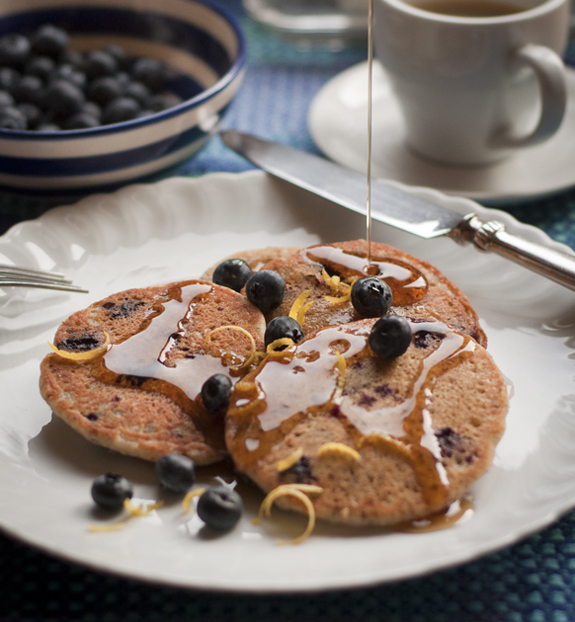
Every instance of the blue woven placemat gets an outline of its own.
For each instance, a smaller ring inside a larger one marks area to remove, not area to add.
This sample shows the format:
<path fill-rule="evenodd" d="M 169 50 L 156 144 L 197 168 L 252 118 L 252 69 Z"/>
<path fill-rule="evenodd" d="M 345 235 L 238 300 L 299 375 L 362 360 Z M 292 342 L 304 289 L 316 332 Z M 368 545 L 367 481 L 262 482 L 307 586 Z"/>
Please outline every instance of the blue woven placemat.
<path fill-rule="evenodd" d="M 570 513 L 543 531 L 501 551 L 462 566 L 407 581 L 368 588 L 299 596 L 269 596 L 225 595 L 149 585 L 95 572 L 57 559 L 4 536 L 0 536 L 0 621 L 7 622 L 74 620 L 80 622 L 158 622 L 188 620 L 207 622 L 231 621 L 262 622 L 380 622 L 569 622 L 575 620 L 575 513 Z M 249 40 L 249 68 L 244 84 L 227 117 L 226 125 L 311 151 L 316 151 L 307 128 L 307 109 L 314 96 L 326 81 L 347 67 L 365 59 L 365 50 L 359 47 L 335 53 L 322 49 L 301 49 L 283 41 L 245 17 L 239 0 L 223 2 L 240 17 Z M 575 189 L 546 199 L 524 203 L 507 209 L 516 219 L 540 227 L 555 239 L 575 248 Z M 242 159 L 228 151 L 216 137 L 180 173 L 195 176 L 214 171 L 238 172 L 251 168 Z M 0 194 L 0 232 L 19 220 L 36 217 L 50 206 L 48 201 Z M 575 65 L 575 47 L 568 48 L 567 60 Z"/>

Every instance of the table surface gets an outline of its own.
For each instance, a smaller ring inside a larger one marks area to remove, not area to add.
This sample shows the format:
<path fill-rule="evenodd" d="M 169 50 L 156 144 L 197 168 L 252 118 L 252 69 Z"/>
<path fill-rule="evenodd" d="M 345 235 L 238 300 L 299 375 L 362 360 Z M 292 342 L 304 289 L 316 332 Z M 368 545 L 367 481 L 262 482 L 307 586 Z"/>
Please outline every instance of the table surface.
<path fill-rule="evenodd" d="M 571 512 L 543 531 L 510 547 L 462 566 L 390 585 L 318 594 L 278 596 L 225 595 L 150 585 L 92 571 L 59 560 L 0 534 L 0 621 L 55 620 L 148 622 L 170 620 L 281 622 L 292 620 L 385 622 L 456 622 L 460 621 L 565 622 L 575 620 L 575 512 Z M 239 0 L 226 0 L 225 4 L 239 17 L 249 41 L 249 63 L 245 81 L 227 116 L 225 125 L 317 153 L 307 127 L 307 109 L 318 90 L 340 71 L 365 59 L 365 46 L 356 46 L 333 52 L 325 48 L 301 48 L 282 39 L 250 20 L 244 13 Z M 539 227 L 556 240 L 575 248 L 575 188 L 550 198 L 522 203 L 506 210 L 519 220 Z M 216 137 L 178 173 L 193 177 L 215 171 L 241 172 L 251 167 L 224 147 Z M 0 234 L 19 221 L 36 217 L 51 207 L 47 200 L 0 194 Z M 575 44 L 567 50 L 566 61 L 575 66 Z"/>

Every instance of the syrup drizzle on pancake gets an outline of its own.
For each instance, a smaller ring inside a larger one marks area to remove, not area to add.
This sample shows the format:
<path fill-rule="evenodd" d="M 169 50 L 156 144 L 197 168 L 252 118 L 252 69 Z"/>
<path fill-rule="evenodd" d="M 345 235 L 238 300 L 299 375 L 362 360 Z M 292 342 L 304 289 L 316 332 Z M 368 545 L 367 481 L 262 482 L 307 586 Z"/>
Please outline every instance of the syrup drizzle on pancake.
<path fill-rule="evenodd" d="M 370 275 L 382 278 L 391 287 L 394 305 L 405 306 L 421 300 L 426 294 L 428 287 L 425 277 L 414 267 L 400 261 L 376 256 L 371 259 L 369 270 Z M 327 245 L 323 246 L 319 245 L 308 248 L 303 251 L 306 257 L 323 265 L 328 269 L 344 278 L 363 277 L 368 269 L 368 258 L 367 253 L 352 254 L 340 248 Z"/>
<path fill-rule="evenodd" d="M 359 450 L 367 445 L 374 445 L 400 456 L 410 464 L 421 487 L 424 498 L 429 504 L 439 504 L 446 498 L 448 482 L 441 460 L 441 450 L 431 424 L 431 418 L 427 409 L 434 379 L 470 356 L 475 348 L 475 342 L 469 337 L 457 333 L 440 322 L 410 322 L 412 333 L 422 331 L 440 336 L 440 344 L 423 358 L 410 397 L 396 406 L 371 409 L 355 404 L 352 398 L 338 391 L 339 366 L 338 355 L 343 357 L 349 366 L 363 358 L 376 358 L 367 343 L 369 327 L 353 332 L 347 331 L 345 326 L 326 328 L 301 344 L 284 351 L 269 355 L 260 368 L 236 385 L 229 416 L 236 418 L 237 428 L 232 452 L 245 464 L 254 464 L 303 419 L 319 411 L 332 413 L 343 422 Z"/>

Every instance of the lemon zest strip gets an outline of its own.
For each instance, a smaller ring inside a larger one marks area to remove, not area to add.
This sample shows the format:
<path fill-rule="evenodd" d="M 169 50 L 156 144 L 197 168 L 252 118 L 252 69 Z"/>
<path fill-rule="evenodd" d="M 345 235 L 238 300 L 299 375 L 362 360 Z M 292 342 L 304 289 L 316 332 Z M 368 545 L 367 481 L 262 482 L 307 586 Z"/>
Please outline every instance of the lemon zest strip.
<path fill-rule="evenodd" d="M 96 533 L 97 532 L 101 532 L 114 531 L 124 527 L 127 523 L 124 521 L 120 521 L 118 522 L 106 525 L 102 525 L 90 524 L 87 531 Z"/>
<path fill-rule="evenodd" d="M 130 499 L 126 498 L 123 503 L 123 508 L 129 512 L 127 519 L 147 516 L 151 514 L 153 510 L 158 509 L 164 505 L 164 501 L 159 501 L 151 504 L 146 507 L 143 503 L 141 506 L 136 506 L 131 503 Z M 101 532 L 114 531 L 124 527 L 127 523 L 127 520 L 121 520 L 111 524 L 103 525 L 90 524 L 88 527 L 88 532 Z"/>
<path fill-rule="evenodd" d="M 105 340 L 101 345 L 94 349 L 82 352 L 72 352 L 65 350 L 61 350 L 51 343 L 48 343 L 49 347 L 59 356 L 68 360 L 85 361 L 93 359 L 107 351 L 110 344 L 110 338 L 108 333 L 104 330 Z"/>
<path fill-rule="evenodd" d="M 279 347 L 285 346 L 289 347 L 294 345 L 294 341 L 288 337 L 282 337 L 284 338 L 279 338 L 273 341 L 268 345 L 266 349 L 266 353 L 274 352 L 278 350 Z"/>
<path fill-rule="evenodd" d="M 287 470 L 292 467 L 295 463 L 299 461 L 303 455 L 303 448 L 300 447 L 289 456 L 289 457 L 279 461 L 277 465 L 277 471 L 282 472 Z"/>
<path fill-rule="evenodd" d="M 369 444 L 382 446 L 408 460 L 413 458 L 408 446 L 397 440 L 389 436 L 377 433 L 371 433 L 359 439 L 358 448 L 360 449 Z"/>
<path fill-rule="evenodd" d="M 233 368 L 236 372 L 244 368 L 249 367 L 256 358 L 258 354 L 254 338 L 247 330 L 242 327 L 234 325 L 229 325 L 227 326 L 221 326 L 214 329 L 210 331 L 207 335 L 205 339 L 205 343 L 207 343 L 212 335 L 217 332 L 228 329 L 231 330 L 237 330 L 245 334 L 249 338 L 251 347 L 251 352 L 243 363 L 237 367 Z"/>
<path fill-rule="evenodd" d="M 205 492 L 206 488 L 198 488 L 200 489 L 193 490 L 187 493 L 182 502 L 184 508 L 186 513 L 189 513 L 191 506 L 191 500 L 196 497 L 201 496 Z"/>
<path fill-rule="evenodd" d="M 304 304 L 306 300 L 309 296 L 311 294 L 311 290 L 305 290 L 300 294 L 294 302 L 289 312 L 289 317 L 297 321 L 300 325 L 304 325 L 303 324 L 305 313 L 310 307 L 313 303 L 313 301 L 306 304 Z"/>
<path fill-rule="evenodd" d="M 264 516 L 270 517 L 273 504 L 276 499 L 283 496 L 291 496 L 297 498 L 302 502 L 308 513 L 308 523 L 306 528 L 302 534 L 293 540 L 279 540 L 279 544 L 299 544 L 309 537 L 313 530 L 315 525 L 315 510 L 310 498 L 304 493 L 313 494 L 320 494 L 324 489 L 318 486 L 302 484 L 288 484 L 279 486 L 271 491 L 266 497 L 261 504 L 258 516 L 251 523 L 258 525 Z"/>
<path fill-rule="evenodd" d="M 319 458 L 331 457 L 332 456 L 355 462 L 360 459 L 360 455 L 357 451 L 345 444 L 336 442 L 326 442 L 319 448 L 317 456 Z"/>

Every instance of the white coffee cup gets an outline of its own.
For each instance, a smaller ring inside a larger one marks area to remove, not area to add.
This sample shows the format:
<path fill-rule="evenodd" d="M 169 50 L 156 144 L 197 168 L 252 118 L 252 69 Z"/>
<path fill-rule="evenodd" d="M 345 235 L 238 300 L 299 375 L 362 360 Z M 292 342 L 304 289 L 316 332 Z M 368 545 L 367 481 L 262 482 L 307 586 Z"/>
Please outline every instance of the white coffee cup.
<path fill-rule="evenodd" d="M 560 128 L 566 106 L 565 68 L 561 59 L 567 43 L 569 22 L 569 0 L 501 0 L 520 12 L 482 17 L 463 17 L 452 14 L 454 3 L 469 9 L 471 4 L 493 5 L 496 0 L 375 0 L 374 40 L 377 57 L 386 70 L 405 119 L 407 144 L 422 156 L 448 164 L 467 165 L 487 164 L 508 156 L 516 150 L 545 141 Z M 450 14 L 441 13 L 436 10 L 448 10 Z"/>

